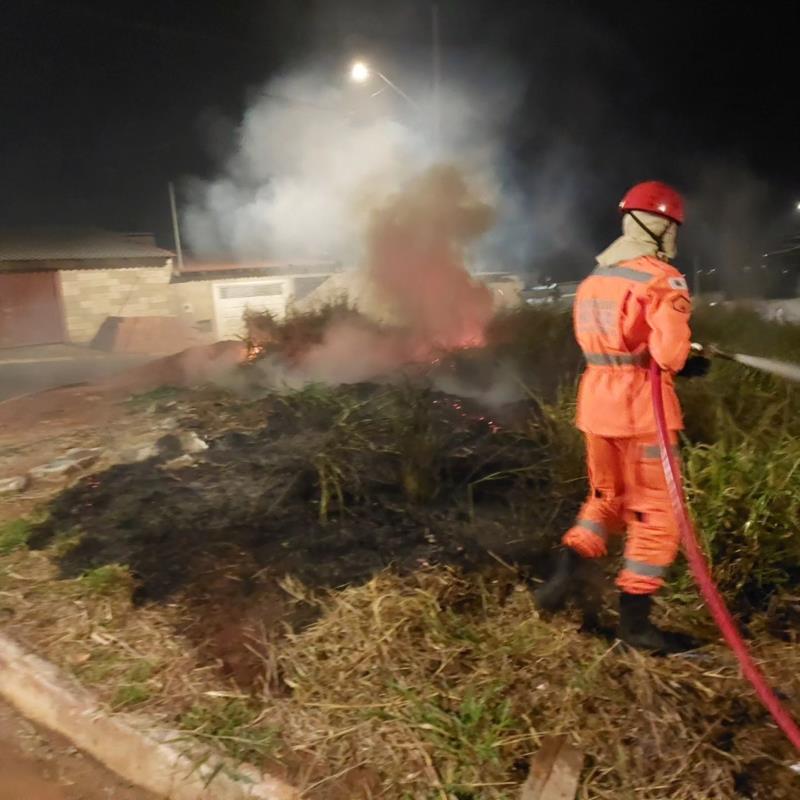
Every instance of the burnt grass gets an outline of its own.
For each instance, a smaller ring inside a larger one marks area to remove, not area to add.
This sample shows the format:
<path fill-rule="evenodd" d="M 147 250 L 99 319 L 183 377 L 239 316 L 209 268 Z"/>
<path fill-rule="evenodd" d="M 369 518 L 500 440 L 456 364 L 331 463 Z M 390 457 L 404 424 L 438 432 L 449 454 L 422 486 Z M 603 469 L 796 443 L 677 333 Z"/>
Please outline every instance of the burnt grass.
<path fill-rule="evenodd" d="M 236 427 L 237 414 L 226 414 L 224 428 L 215 430 L 215 409 L 225 405 L 225 399 L 193 413 L 190 424 L 207 440 L 210 449 L 194 457 L 194 465 L 173 469 L 165 467 L 176 455 L 175 437 L 164 437 L 159 455 L 137 463 L 120 464 L 81 480 L 51 501 L 48 518 L 35 531 L 29 544 L 41 548 L 61 536 L 75 539 L 58 557 L 61 573 L 69 578 L 106 564 L 126 564 L 135 579 L 134 603 L 163 602 L 178 595 L 200 623 L 252 616 L 253 605 L 275 606 L 276 582 L 290 576 L 311 589 L 362 582 L 388 566 L 405 573 L 429 565 L 452 565 L 467 571 L 509 564 L 528 574 L 542 571 L 555 533 L 569 521 L 584 489 L 579 483 L 563 498 L 552 455 L 552 424 L 535 402 L 519 402 L 491 412 L 470 401 L 412 386 L 356 385 L 337 389 L 312 388 L 284 397 L 273 396 L 246 404 L 239 417 L 250 424 Z M 285 613 L 261 608 L 262 617 L 284 620 Z"/>

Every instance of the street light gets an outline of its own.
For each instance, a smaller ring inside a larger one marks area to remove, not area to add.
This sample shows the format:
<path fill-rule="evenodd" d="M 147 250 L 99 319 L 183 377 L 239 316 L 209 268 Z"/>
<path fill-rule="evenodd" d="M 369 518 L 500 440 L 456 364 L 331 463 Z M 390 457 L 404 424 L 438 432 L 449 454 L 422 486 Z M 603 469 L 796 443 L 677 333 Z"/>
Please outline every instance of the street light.
<path fill-rule="evenodd" d="M 796 210 L 799 211 L 800 211 L 800 202 L 799 200 L 796 204 Z"/>
<path fill-rule="evenodd" d="M 368 65 L 362 61 L 357 61 L 352 64 L 350 72 L 350 76 L 353 81 L 357 83 L 364 83 L 370 78 L 370 71 Z"/>
<path fill-rule="evenodd" d="M 419 105 L 398 86 L 386 76 L 378 70 L 373 70 L 363 61 L 357 60 L 351 65 L 350 72 L 350 77 L 354 82 L 362 84 L 366 83 L 373 73 L 414 108 L 419 111 Z"/>

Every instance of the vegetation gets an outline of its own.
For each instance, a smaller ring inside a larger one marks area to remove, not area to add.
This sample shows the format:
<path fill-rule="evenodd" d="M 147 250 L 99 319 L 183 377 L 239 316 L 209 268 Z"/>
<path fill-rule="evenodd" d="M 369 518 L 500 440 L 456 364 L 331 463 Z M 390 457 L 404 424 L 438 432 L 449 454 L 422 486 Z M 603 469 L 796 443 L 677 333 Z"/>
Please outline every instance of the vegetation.
<path fill-rule="evenodd" d="M 31 533 L 31 525 L 26 519 L 17 519 L 8 522 L 0 526 L 0 555 L 7 555 L 15 550 L 25 546 Z"/>
<path fill-rule="evenodd" d="M 238 698 L 211 698 L 200 704 L 194 705 L 183 714 L 179 721 L 181 727 L 195 736 L 216 742 L 239 761 L 261 762 L 272 753 L 276 745 L 276 729 L 265 722 L 264 710 L 252 702 Z"/>
<path fill-rule="evenodd" d="M 320 599 L 322 616 L 314 625 L 292 636 L 279 653 L 279 664 L 292 696 L 269 699 L 270 717 L 281 730 L 281 757 L 298 748 L 312 748 L 318 759 L 337 768 L 369 768 L 374 782 L 336 798 L 374 796 L 471 800 L 510 800 L 517 797 L 524 764 L 546 734 L 565 733 L 589 755 L 580 799 L 727 800 L 746 797 L 779 800 L 795 797 L 796 778 L 783 763 L 794 759 L 791 747 L 773 727 L 739 674 L 735 663 L 723 649 L 690 659 L 656 659 L 630 651 L 615 642 L 578 633 L 572 619 L 543 620 L 537 614 L 529 592 L 508 572 L 476 579 L 445 570 L 428 570 L 403 579 L 388 574 Z M 756 653 L 785 693 L 800 690 L 797 649 L 767 638 L 758 642 Z"/>
<path fill-rule="evenodd" d="M 129 593 L 132 581 L 132 577 L 127 567 L 117 564 L 101 565 L 84 573 L 79 580 L 88 592 L 100 595 L 110 594 L 120 591 Z"/>

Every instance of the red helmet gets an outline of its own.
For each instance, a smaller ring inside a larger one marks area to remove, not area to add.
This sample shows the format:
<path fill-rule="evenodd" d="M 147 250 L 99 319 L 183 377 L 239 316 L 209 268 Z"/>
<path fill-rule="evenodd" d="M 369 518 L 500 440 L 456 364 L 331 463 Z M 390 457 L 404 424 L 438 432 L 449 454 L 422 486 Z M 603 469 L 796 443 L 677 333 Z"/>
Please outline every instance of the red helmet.
<path fill-rule="evenodd" d="M 679 193 L 667 184 L 657 181 L 646 181 L 633 186 L 625 195 L 619 205 L 621 212 L 638 211 L 648 212 L 668 218 L 679 224 L 683 224 L 685 217 L 683 199 Z"/>

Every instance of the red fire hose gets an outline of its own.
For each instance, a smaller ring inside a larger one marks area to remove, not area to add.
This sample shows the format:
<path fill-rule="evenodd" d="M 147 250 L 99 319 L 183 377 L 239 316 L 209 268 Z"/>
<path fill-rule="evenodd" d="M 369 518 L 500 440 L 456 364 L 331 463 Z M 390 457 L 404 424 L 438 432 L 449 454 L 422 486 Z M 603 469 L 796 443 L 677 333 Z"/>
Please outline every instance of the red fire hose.
<path fill-rule="evenodd" d="M 650 367 L 650 374 L 653 404 L 658 433 L 662 465 L 665 475 L 673 513 L 679 527 L 684 551 L 695 579 L 718 627 L 740 664 L 742 671 L 755 690 L 757 696 L 796 749 L 800 752 L 800 728 L 781 702 L 754 661 L 742 637 L 713 580 L 707 560 L 699 545 L 686 503 L 678 462 L 671 448 L 664 410 L 661 373 L 660 367 L 652 360 Z"/>

